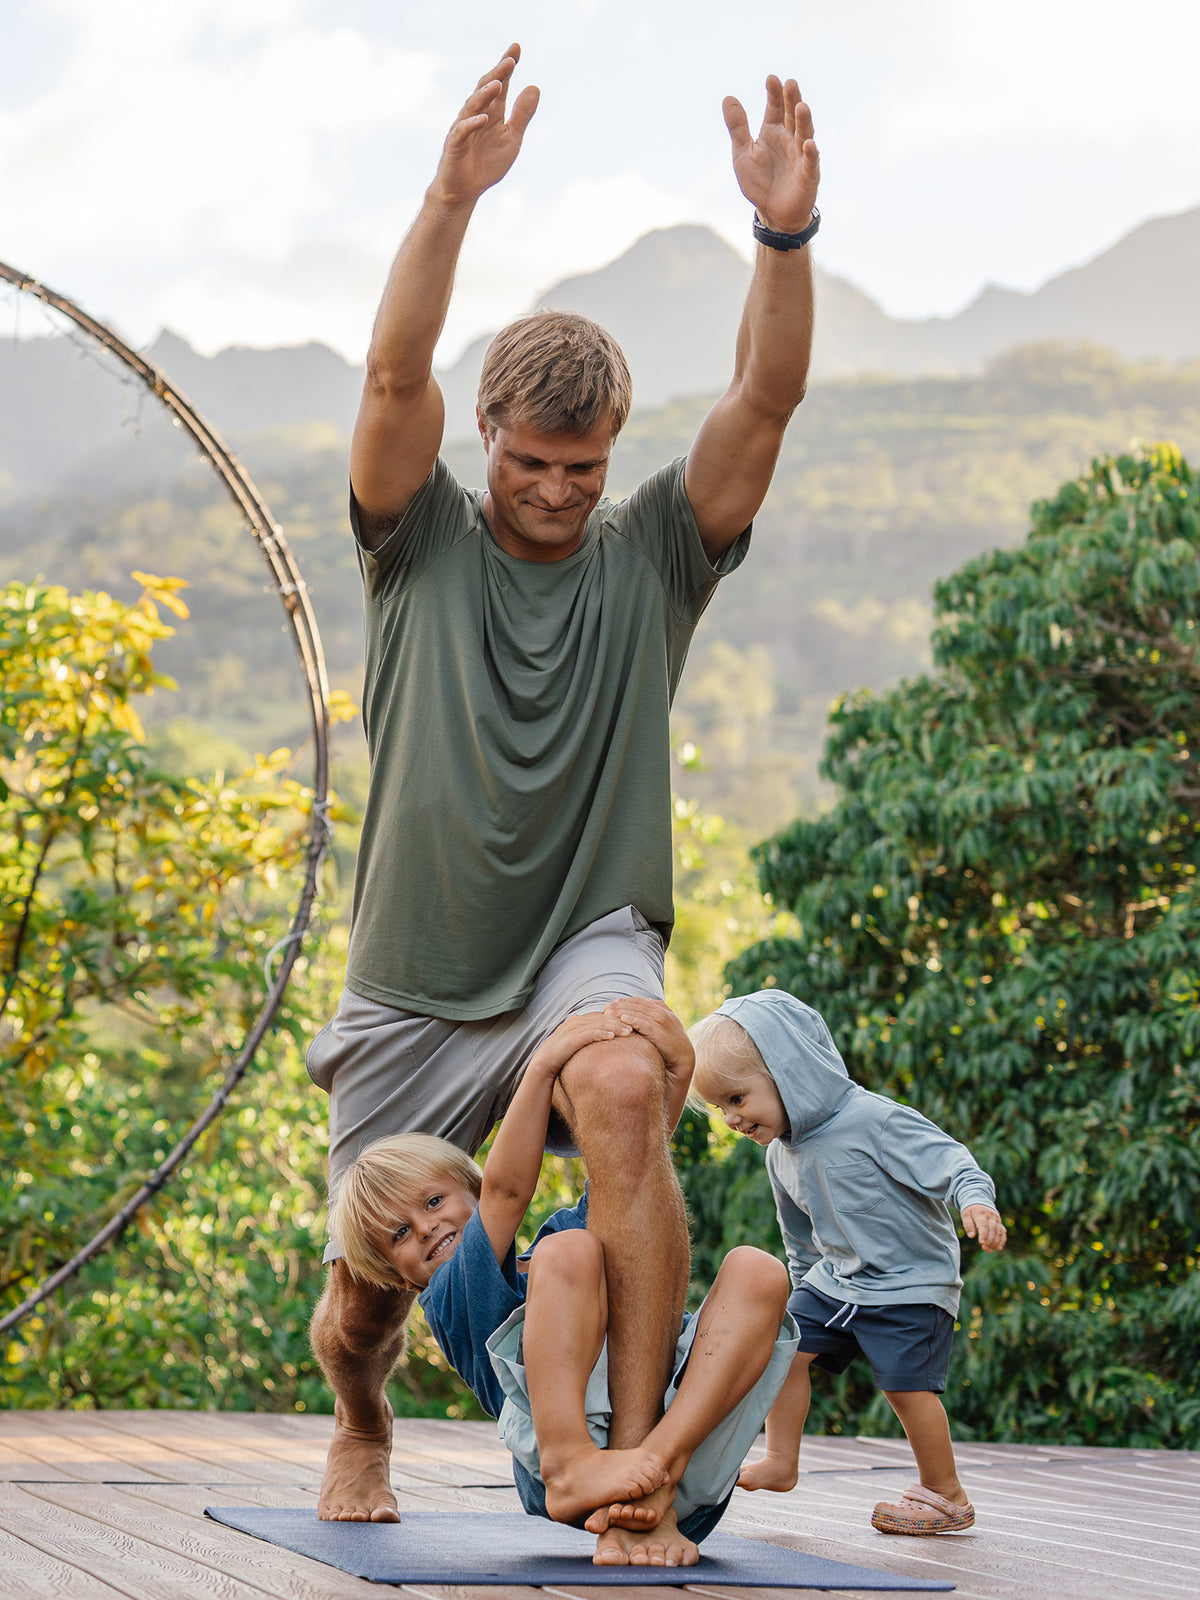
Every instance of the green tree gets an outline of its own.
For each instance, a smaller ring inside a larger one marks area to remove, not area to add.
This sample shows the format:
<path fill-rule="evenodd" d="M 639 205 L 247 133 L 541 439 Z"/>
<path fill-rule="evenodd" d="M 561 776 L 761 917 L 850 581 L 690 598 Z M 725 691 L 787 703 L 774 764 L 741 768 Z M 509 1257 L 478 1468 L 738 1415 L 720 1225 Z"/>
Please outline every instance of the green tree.
<path fill-rule="evenodd" d="M 1023 546 L 974 560 L 935 590 L 934 672 L 880 697 L 859 693 L 835 709 L 823 767 L 841 797 L 826 817 L 796 823 L 757 850 L 762 886 L 799 919 L 800 936 L 757 943 L 729 969 L 739 993 L 776 982 L 824 1011 L 858 1081 L 916 1106 L 971 1147 L 994 1176 L 1010 1231 L 1009 1251 L 992 1259 L 967 1246 L 961 1341 L 950 1406 L 960 1431 L 993 1438 L 1187 1446 L 1200 1445 L 1200 1274 L 1197 1269 L 1200 1204 L 1200 831 L 1200 483 L 1171 446 L 1105 460 L 1033 509 L 1033 528 Z M 861 1379 L 841 1389 L 842 1419 L 860 1423 L 871 1392 Z"/>
<path fill-rule="evenodd" d="M 186 616 L 177 580 L 135 574 L 143 590 L 131 605 L 102 592 L 73 595 L 56 586 L 12 584 L 0 591 L 0 964 L 3 975 L 0 1122 L 0 1305 L 14 1306 L 44 1274 L 70 1255 L 164 1156 L 220 1079 L 265 991 L 264 958 L 287 925 L 287 892 L 305 855 L 310 793 L 290 775 L 291 752 L 279 750 L 236 778 L 183 776 L 161 769 L 142 741 L 136 698 L 170 682 L 155 670 L 150 652 L 170 631 L 159 608 Z M 306 1346 L 307 1316 L 320 1286 L 319 1221 L 324 1195 L 323 1109 L 304 1072 L 300 1053 L 318 1018 L 330 1012 L 339 950 L 318 936 L 300 961 L 274 1034 L 232 1108 L 115 1246 L 10 1334 L 0 1374 L 3 1404 L 74 1406 L 138 1405 L 327 1406 L 330 1400 Z M 397 1409 L 455 1398 L 455 1388 L 429 1364 L 415 1369 Z"/>

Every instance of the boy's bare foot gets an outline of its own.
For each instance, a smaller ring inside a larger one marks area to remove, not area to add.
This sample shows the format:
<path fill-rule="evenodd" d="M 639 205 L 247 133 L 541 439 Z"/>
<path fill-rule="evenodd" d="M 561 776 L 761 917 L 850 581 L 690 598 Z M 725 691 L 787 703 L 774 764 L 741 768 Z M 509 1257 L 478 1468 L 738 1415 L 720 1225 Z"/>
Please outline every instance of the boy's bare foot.
<path fill-rule="evenodd" d="M 784 1492 L 794 1488 L 798 1481 L 798 1466 L 795 1460 L 773 1454 L 769 1451 L 761 1460 L 743 1465 L 737 1481 L 738 1486 L 750 1491 L 762 1489 Z"/>
<path fill-rule="evenodd" d="M 381 1430 L 368 1430 L 351 1427 L 342 1420 L 340 1400 L 335 1402 L 335 1428 L 329 1448 L 318 1508 L 319 1519 L 367 1522 L 400 1522 L 400 1517 L 395 1497 L 390 1486 L 390 1462 L 392 1431 L 392 1410 L 385 1400 L 386 1422 Z"/>
<path fill-rule="evenodd" d="M 641 1503 L 643 1498 L 667 1483 L 663 1459 L 642 1447 L 625 1450 L 599 1449 L 592 1446 L 547 1460 L 544 1455 L 540 1463 L 546 1488 L 546 1507 L 551 1520 L 573 1522 L 601 1505 L 620 1504 L 621 1516 L 610 1519 L 629 1527 L 647 1529 L 658 1524 L 663 1507 Z"/>
<path fill-rule="evenodd" d="M 602 1505 L 589 1516 L 584 1524 L 586 1530 L 600 1535 L 611 1527 L 622 1527 L 630 1531 L 644 1531 L 660 1524 L 663 1517 L 672 1506 L 675 1498 L 676 1488 L 668 1475 L 662 1485 L 634 1503 L 610 1502 Z"/>
<path fill-rule="evenodd" d="M 679 1532 L 675 1511 L 673 1505 L 664 1512 L 659 1526 L 649 1530 L 635 1531 L 613 1524 L 599 1535 L 593 1563 L 599 1565 L 647 1565 L 673 1567 L 695 1565 L 700 1557 L 697 1545 Z"/>

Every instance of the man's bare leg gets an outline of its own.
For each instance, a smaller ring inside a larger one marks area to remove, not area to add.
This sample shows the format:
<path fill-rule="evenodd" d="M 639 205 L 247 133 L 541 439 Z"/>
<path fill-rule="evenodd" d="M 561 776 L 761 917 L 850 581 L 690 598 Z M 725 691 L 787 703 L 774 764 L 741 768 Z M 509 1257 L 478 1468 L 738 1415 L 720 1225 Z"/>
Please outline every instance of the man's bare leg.
<path fill-rule="evenodd" d="M 599 1534 L 595 1564 L 693 1565 L 699 1557 L 696 1545 L 679 1533 L 673 1505 L 676 1490 L 693 1452 L 754 1388 L 770 1361 L 786 1309 L 790 1285 L 786 1268 L 775 1258 L 752 1247 L 740 1247 L 727 1254 L 701 1312 L 687 1367 L 674 1401 L 646 1440 L 646 1446 L 666 1460 L 669 1484 L 645 1498 L 649 1504 L 664 1510 L 659 1526 L 649 1532 L 630 1531 L 624 1515 L 629 1508 L 615 1505 L 598 1511 L 586 1525 Z"/>
<path fill-rule="evenodd" d="M 573 1522 L 614 1499 L 622 1503 L 628 1525 L 645 1528 L 657 1523 L 662 1512 L 641 1507 L 640 1498 L 666 1482 L 663 1460 L 645 1447 L 623 1450 L 598 1448 L 589 1434 L 586 1421 L 586 1388 L 605 1341 L 607 1310 L 603 1247 L 593 1233 L 570 1230 L 544 1238 L 530 1262 L 523 1338 L 524 1364 L 549 1517 L 560 1522 Z"/>
<path fill-rule="evenodd" d="M 401 1520 L 390 1482 L 392 1412 L 386 1396 L 386 1382 L 405 1349 L 405 1324 L 414 1296 L 406 1291 L 382 1289 L 354 1278 L 341 1260 L 333 1261 L 326 1290 L 314 1313 L 310 1333 L 312 1348 L 335 1395 L 335 1425 L 320 1495 L 318 1514 L 324 1520 L 395 1522 Z"/>
<path fill-rule="evenodd" d="M 637 1035 L 588 1045 L 562 1071 L 554 1104 L 567 1121 L 587 1166 L 590 1183 L 588 1230 L 603 1244 L 608 1296 L 609 1387 L 612 1410 L 610 1445 L 618 1450 L 640 1446 L 659 1419 L 680 1327 L 689 1273 L 689 1246 L 683 1200 L 670 1158 L 665 1106 L 665 1072 L 660 1055 L 647 1040 Z"/>

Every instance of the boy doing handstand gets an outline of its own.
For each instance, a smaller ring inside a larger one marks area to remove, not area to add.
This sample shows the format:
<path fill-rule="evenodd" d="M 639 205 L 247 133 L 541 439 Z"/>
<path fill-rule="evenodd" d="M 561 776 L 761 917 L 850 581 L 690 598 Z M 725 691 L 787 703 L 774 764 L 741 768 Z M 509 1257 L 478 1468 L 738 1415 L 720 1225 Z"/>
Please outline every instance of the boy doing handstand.
<path fill-rule="evenodd" d="M 673 1128 L 689 1089 L 693 1051 L 679 1020 L 662 1003 L 641 999 L 613 1002 L 604 1013 L 571 1016 L 533 1053 L 481 1171 L 466 1154 L 444 1140 L 422 1135 L 397 1135 L 374 1142 L 346 1171 L 331 1204 L 330 1227 L 353 1274 L 381 1286 L 418 1289 L 424 1314 L 442 1350 L 490 1414 L 500 1418 L 500 1436 L 513 1454 L 515 1478 L 525 1510 L 598 1533 L 597 1564 L 692 1565 L 699 1558 L 696 1543 L 714 1528 L 734 1487 L 739 1467 L 790 1369 L 797 1343 L 786 1309 L 789 1282 L 781 1262 L 746 1246 L 728 1254 L 700 1311 L 684 1320 L 662 1418 L 638 1449 L 609 1450 L 606 1348 L 607 1284 L 603 1246 L 587 1229 L 587 1196 L 541 1228 L 528 1255 L 528 1277 L 519 1268 L 514 1240 L 537 1187 L 554 1086 L 561 1067 L 588 1044 L 637 1031 L 656 1045 L 667 1067 L 664 1112 Z"/>
<path fill-rule="evenodd" d="M 691 1031 L 696 1049 L 695 1087 L 702 1097 L 722 1111 L 729 1126 L 763 1147 L 794 1288 L 788 1304 L 801 1333 L 791 1373 L 766 1423 L 767 1456 L 743 1469 L 738 1481 L 743 1488 L 789 1490 L 797 1481 L 799 1448 L 810 1401 L 810 1366 L 841 1373 L 861 1351 L 905 1430 L 916 1460 L 920 1482 L 907 1488 L 898 1504 L 876 1504 L 871 1523 L 882 1532 L 919 1536 L 971 1527 L 975 1514 L 958 1477 L 942 1400 L 961 1286 L 958 1242 L 947 1201 L 959 1208 L 966 1233 L 990 1251 L 1003 1249 L 1007 1234 L 995 1205 L 995 1186 L 967 1149 L 911 1108 L 853 1084 L 820 1014 L 788 993 L 774 989 L 730 1000 Z"/>

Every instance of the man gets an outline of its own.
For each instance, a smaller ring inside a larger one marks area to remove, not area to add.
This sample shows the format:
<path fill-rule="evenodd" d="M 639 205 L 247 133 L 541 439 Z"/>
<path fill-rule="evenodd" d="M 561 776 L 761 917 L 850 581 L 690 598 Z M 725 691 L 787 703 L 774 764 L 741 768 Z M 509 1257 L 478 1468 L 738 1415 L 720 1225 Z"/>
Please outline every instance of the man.
<path fill-rule="evenodd" d="M 811 342 L 812 281 L 807 240 L 815 230 L 818 163 L 810 116 L 794 82 L 768 78 L 766 119 L 756 141 L 736 99 L 724 102 L 739 186 L 756 208 L 759 249 L 729 389 L 704 420 L 691 452 L 616 507 L 601 499 L 613 442 L 630 408 L 628 369 L 612 338 L 590 321 L 548 313 L 516 323 L 492 342 L 480 381 L 479 428 L 487 458 L 487 492 L 464 492 L 438 459 L 445 409 L 431 369 L 465 232 L 479 197 L 511 168 L 539 97 L 533 87 L 506 101 L 520 49 L 514 45 L 468 99 L 447 138 L 432 185 L 393 265 L 376 321 L 351 456 L 352 511 L 367 599 L 366 727 L 373 768 L 358 865 L 347 987 L 336 1017 L 310 1050 L 309 1071 L 331 1094 L 331 1180 L 371 1137 L 408 1130 L 440 1134 L 474 1151 L 509 1101 L 528 1055 L 565 1016 L 629 995 L 661 996 L 662 952 L 671 927 L 668 709 L 693 627 L 720 577 L 740 564 L 791 413 L 803 395 Z M 658 1420 L 688 1277 L 686 1217 L 669 1158 L 662 1058 L 637 1034 L 583 1048 L 562 1072 L 555 1108 L 588 1165 L 592 1229 L 603 1244 L 610 1291 L 611 1445 L 638 1445 Z M 402 1351 L 409 1296 L 360 1283 L 338 1259 L 332 1243 L 330 1284 L 313 1320 L 313 1345 L 338 1399 L 320 1512 L 328 1520 L 397 1520 L 388 1478 L 391 1418 L 384 1385 Z M 648 1536 L 615 1529 L 600 1536 L 602 1560 L 649 1562 Z"/>

